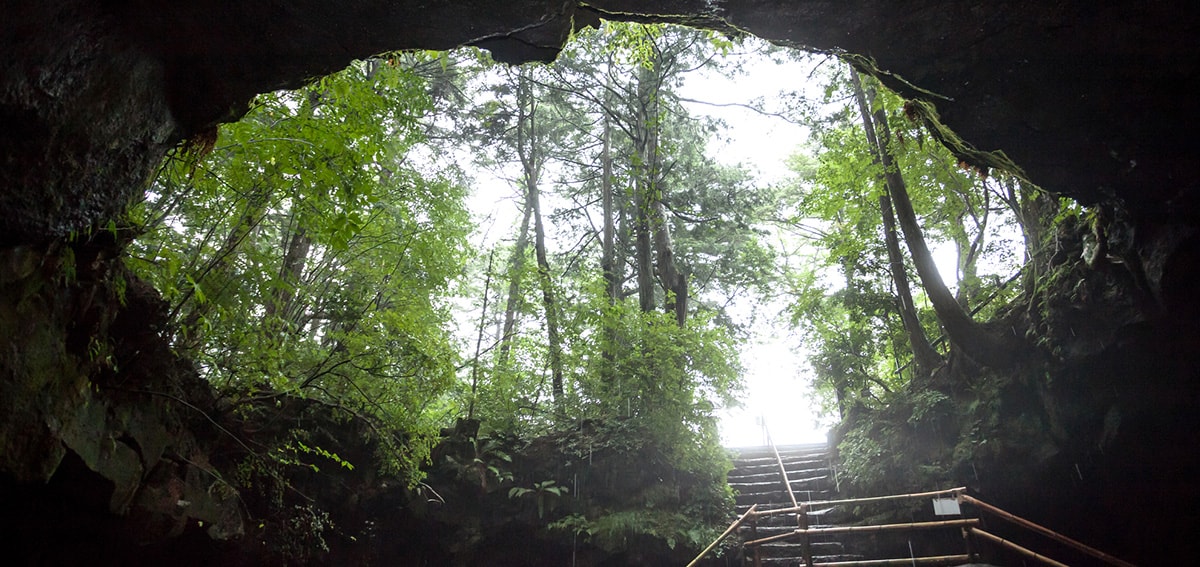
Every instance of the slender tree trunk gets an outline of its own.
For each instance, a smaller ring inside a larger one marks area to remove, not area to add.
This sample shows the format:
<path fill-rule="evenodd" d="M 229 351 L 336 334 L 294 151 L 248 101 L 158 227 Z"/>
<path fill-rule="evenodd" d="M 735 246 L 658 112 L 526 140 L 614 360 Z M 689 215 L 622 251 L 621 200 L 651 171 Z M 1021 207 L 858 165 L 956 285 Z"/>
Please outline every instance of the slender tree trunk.
<path fill-rule="evenodd" d="M 910 287 L 896 230 L 893 207 L 889 196 L 885 194 L 879 197 L 886 243 L 889 259 L 890 269 L 900 304 L 900 316 L 913 353 L 913 359 L 917 374 L 924 377 L 930 376 L 935 368 L 941 364 L 943 358 L 931 345 L 917 314 Z"/>
<path fill-rule="evenodd" d="M 1004 190 L 1002 199 L 1014 214 L 1022 231 L 1024 243 L 1024 257 L 1023 288 L 1029 297 L 1030 305 L 1029 312 L 1035 316 L 1039 312 L 1034 308 L 1038 299 L 1034 292 L 1043 265 L 1049 264 L 1043 249 L 1046 229 L 1058 212 L 1058 203 L 1054 198 L 1039 191 L 1028 189 L 1023 185 L 1019 185 L 1014 177 L 1008 176 L 998 181 Z"/>
<path fill-rule="evenodd" d="M 503 323 L 499 340 L 497 359 L 497 369 L 507 370 L 510 356 L 512 341 L 516 331 L 517 314 L 522 298 L 522 284 L 532 209 L 529 205 L 527 197 L 522 206 L 524 212 L 517 238 L 509 262 L 509 282 Z"/>
<path fill-rule="evenodd" d="M 978 259 L 983 249 L 990 212 L 990 193 L 987 188 L 985 179 L 981 184 L 983 202 L 977 210 L 972 205 L 969 193 L 971 186 L 961 191 L 965 209 L 958 219 L 962 230 L 954 235 L 958 281 L 956 299 L 964 309 L 969 309 L 980 286 L 978 275 Z M 975 227 L 975 233 L 972 238 L 966 233 L 966 216 L 970 217 Z"/>
<path fill-rule="evenodd" d="M 609 120 L 606 115 L 603 125 L 601 157 L 601 198 L 603 213 L 603 224 L 601 266 L 605 284 L 607 298 L 610 304 L 615 304 L 620 298 L 620 291 L 621 281 L 617 271 L 616 256 L 614 205 L 612 181 L 611 135 Z"/>
<path fill-rule="evenodd" d="M 517 152 L 523 167 L 527 202 L 534 224 L 534 245 L 546 321 L 549 355 L 552 378 L 552 390 L 556 411 L 563 413 L 565 398 L 562 359 L 562 348 L 555 294 L 546 251 L 545 230 L 541 212 L 539 183 L 542 163 L 540 140 L 537 127 L 537 101 L 532 92 L 532 84 L 522 70 L 518 70 L 518 97 Z"/>
<path fill-rule="evenodd" d="M 639 107 L 642 111 L 640 127 L 644 128 L 644 135 L 638 156 L 641 167 L 640 181 L 642 194 L 639 203 L 640 214 L 645 216 L 646 232 L 639 235 L 639 247 L 653 244 L 654 262 L 664 289 L 664 309 L 674 313 L 678 324 L 682 327 L 686 322 L 688 292 L 686 278 L 678 268 L 674 255 L 673 246 L 665 212 L 660 175 L 660 151 L 659 142 L 660 122 L 658 102 L 658 79 L 651 69 L 642 69 L 638 77 Z M 642 309 L 647 312 L 653 308 L 652 273 L 647 285 L 651 288 L 649 302 L 643 297 Z M 639 260 L 643 260 L 642 255 L 649 256 L 650 250 L 639 249 Z M 643 268 L 650 267 L 649 258 L 645 258 Z M 643 284 L 642 274 L 639 274 L 639 290 Z M 647 239 L 647 243 L 640 242 L 643 237 Z"/>
<path fill-rule="evenodd" d="M 616 252 L 616 237 L 615 216 L 612 179 L 611 126 L 609 116 L 605 115 L 602 128 L 601 169 L 601 198 L 603 219 L 601 267 L 605 284 L 606 299 L 610 308 L 620 303 L 621 278 L 618 272 Z M 611 313 L 601 319 L 603 328 L 601 379 L 604 384 L 614 384 L 616 373 L 615 364 L 616 344 L 618 337 L 616 323 Z"/>
<path fill-rule="evenodd" d="M 191 302 L 195 290 L 190 290 L 173 308 L 171 312 L 172 319 L 187 307 L 187 311 L 178 325 L 178 334 L 176 347 L 182 350 L 190 350 L 198 347 L 200 343 L 199 321 L 208 314 L 213 298 L 222 293 L 230 284 L 231 277 L 229 268 L 243 243 L 263 219 L 269 200 L 269 191 L 260 187 L 254 190 L 247 202 L 242 214 L 226 235 L 218 252 L 193 276 L 193 281 L 203 289 L 207 289 L 206 293 L 211 299 L 206 302 Z M 221 281 L 220 290 L 215 292 L 210 283 L 216 281 Z"/>
<path fill-rule="evenodd" d="M 311 247 L 312 242 L 305 229 L 299 225 L 298 219 L 293 218 L 293 227 L 288 235 L 285 254 L 280 268 L 279 283 L 275 288 L 271 299 L 266 306 L 266 312 L 269 317 L 274 316 L 294 324 L 299 319 L 294 302 L 297 287 L 300 283 L 304 269 Z"/>
<path fill-rule="evenodd" d="M 651 199 L 651 189 L 646 165 L 642 163 L 635 164 L 633 227 L 634 234 L 639 304 L 641 311 L 648 312 L 654 310 L 654 285 L 650 217 L 650 211 L 653 207 Z M 639 142 L 639 162 L 645 154 L 645 140 Z"/>
<path fill-rule="evenodd" d="M 538 191 L 535 183 L 529 183 L 529 199 L 534 218 L 535 236 L 535 252 L 537 260 L 539 278 L 541 285 L 546 321 L 552 380 L 552 389 L 556 408 L 561 412 L 565 403 L 561 339 L 559 331 L 558 311 L 546 252 L 544 227 L 540 207 Z"/>
<path fill-rule="evenodd" d="M 481 372 L 480 365 L 480 356 L 482 348 L 482 341 L 486 324 L 494 256 L 494 250 L 489 256 L 489 260 L 485 278 L 485 285 L 480 319 L 478 327 L 477 341 L 472 368 L 471 395 L 469 402 L 467 420 L 473 419 Z"/>
<path fill-rule="evenodd" d="M 913 354 L 913 361 L 917 375 L 927 377 L 931 375 L 933 370 L 942 363 L 942 357 L 931 345 L 917 314 L 910 287 L 897 232 L 894 212 L 890 197 L 885 193 L 878 198 L 892 279 L 897 292 L 901 320 Z M 871 148 L 878 147 L 878 141 L 871 119 L 868 105 L 860 83 L 855 75 L 855 95 L 864 123 L 864 130 Z M 882 163 L 876 151 L 875 163 Z"/>
<path fill-rule="evenodd" d="M 959 347 L 966 355 L 980 364 L 997 368 L 1011 367 L 1019 357 L 1014 355 L 1024 346 L 1008 334 L 992 334 L 975 322 L 957 301 L 942 279 L 924 239 L 904 181 L 887 143 L 890 138 L 885 115 L 878 111 L 874 125 L 866 109 L 864 97 L 863 116 L 864 130 L 868 132 L 868 138 L 873 140 L 872 147 L 884 168 L 885 181 L 906 243 L 923 286 L 951 342 Z M 857 74 L 852 72 L 852 80 L 858 96 L 862 96 L 862 86 Z"/>
<path fill-rule="evenodd" d="M 655 213 L 653 221 L 655 227 L 654 236 L 658 264 L 666 295 L 664 307 L 666 311 L 675 313 L 677 324 L 681 327 L 685 325 L 686 321 L 688 302 L 688 285 L 686 276 L 679 270 L 675 259 L 669 227 L 666 220 L 664 207 L 660 198 L 655 201 L 654 209 Z"/>

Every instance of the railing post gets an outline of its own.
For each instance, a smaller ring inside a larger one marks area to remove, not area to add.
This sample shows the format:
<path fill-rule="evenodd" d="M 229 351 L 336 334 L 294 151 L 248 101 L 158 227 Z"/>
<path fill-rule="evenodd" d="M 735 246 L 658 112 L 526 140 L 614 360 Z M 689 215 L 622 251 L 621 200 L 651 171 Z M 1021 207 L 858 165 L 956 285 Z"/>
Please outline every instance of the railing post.
<path fill-rule="evenodd" d="M 751 541 L 758 539 L 757 526 L 757 516 L 752 518 L 751 529 Z M 759 562 L 757 553 L 757 546 L 755 546 L 754 551 L 754 557 L 752 560 L 754 567 L 759 567 L 760 562 Z M 746 558 L 744 559 L 748 560 L 751 558 Z"/>
<path fill-rule="evenodd" d="M 811 546 L 811 539 L 807 531 L 809 527 L 807 513 L 808 503 L 800 504 L 799 514 L 797 519 L 799 528 L 805 531 L 802 536 L 801 547 L 803 560 L 806 567 L 813 567 L 813 562 Z"/>
<path fill-rule="evenodd" d="M 965 527 L 962 530 L 962 534 L 964 541 L 965 553 L 970 561 L 975 561 L 977 558 L 971 538 L 969 529 Z"/>

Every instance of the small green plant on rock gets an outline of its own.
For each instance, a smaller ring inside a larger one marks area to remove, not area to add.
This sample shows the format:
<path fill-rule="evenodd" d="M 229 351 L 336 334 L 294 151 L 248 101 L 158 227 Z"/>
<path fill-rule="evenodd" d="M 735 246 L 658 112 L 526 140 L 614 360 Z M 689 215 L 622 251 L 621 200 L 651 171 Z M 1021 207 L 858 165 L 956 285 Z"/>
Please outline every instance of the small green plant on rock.
<path fill-rule="evenodd" d="M 568 487 L 556 485 L 556 481 L 552 480 L 545 480 L 545 481 L 534 483 L 532 488 L 518 487 L 514 487 L 509 490 L 509 498 L 519 498 L 532 494 L 536 502 L 539 518 L 544 518 L 546 510 L 552 511 L 556 507 L 558 499 L 561 495 L 569 491 Z"/>

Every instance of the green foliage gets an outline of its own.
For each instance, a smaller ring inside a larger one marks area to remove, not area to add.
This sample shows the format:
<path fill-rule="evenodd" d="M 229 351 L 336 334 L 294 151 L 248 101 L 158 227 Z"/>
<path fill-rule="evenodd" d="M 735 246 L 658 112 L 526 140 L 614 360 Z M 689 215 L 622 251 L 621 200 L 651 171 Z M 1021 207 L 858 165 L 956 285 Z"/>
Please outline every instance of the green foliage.
<path fill-rule="evenodd" d="M 410 165 L 408 155 L 424 140 L 419 122 L 430 107 L 423 80 L 407 69 L 381 59 L 358 62 L 299 91 L 265 94 L 242 121 L 221 127 L 219 143 L 203 156 L 169 156 L 143 200 L 132 209 L 130 221 L 142 235 L 132 246 L 128 265 L 141 277 L 153 283 L 171 304 L 175 348 L 195 360 L 207 379 L 236 404 L 281 394 L 313 397 L 406 438 L 402 445 L 393 434 L 379 434 L 384 467 L 417 479 L 438 423 L 427 411 L 453 379 L 456 350 L 448 332 L 449 310 L 439 298 L 462 268 L 466 252 L 465 191 L 452 172 L 420 171 Z M 336 458 L 336 448 L 321 449 Z"/>
<path fill-rule="evenodd" d="M 468 439 L 470 450 L 466 455 L 447 455 L 446 460 L 457 469 L 460 478 L 468 479 L 473 483 L 477 483 L 482 491 L 488 492 L 496 487 L 512 481 L 513 475 L 511 470 L 512 458 L 509 453 L 504 450 L 496 439 L 472 437 Z"/>
<path fill-rule="evenodd" d="M 532 488 L 512 487 L 508 493 L 508 498 L 520 498 L 526 496 L 530 496 L 535 500 L 539 519 L 545 517 L 547 511 L 553 511 L 558 503 L 558 498 L 570 490 L 565 486 L 557 486 L 555 480 L 545 480 L 533 483 Z"/>
<path fill-rule="evenodd" d="M 824 267 L 819 276 L 797 277 L 793 286 L 792 321 L 806 334 L 817 353 L 812 359 L 818 388 L 830 398 L 827 406 L 844 411 L 854 403 L 876 408 L 887 403 L 887 395 L 906 386 L 912 378 L 910 346 L 899 315 L 900 309 L 883 234 L 879 196 L 887 194 L 882 167 L 869 146 L 844 67 L 828 76 L 825 114 L 812 120 L 817 157 L 797 156 L 790 164 L 796 175 L 794 186 L 783 194 L 795 224 L 806 224 Z M 891 137 L 882 141 L 896 158 L 896 166 L 906 182 L 927 243 L 956 251 L 956 272 L 940 274 L 956 288 L 959 301 L 986 316 L 1021 292 L 1018 286 L 1003 286 L 1021 261 L 1014 253 L 1020 234 L 1020 212 L 1014 198 L 1003 194 L 1001 184 L 964 167 L 914 119 L 908 104 L 870 80 L 867 94 L 878 93 L 867 104 L 883 112 Z M 940 336 L 937 318 L 916 287 L 916 313 L 928 338 Z M 909 282 L 919 282 L 908 266 L 904 267 Z"/>

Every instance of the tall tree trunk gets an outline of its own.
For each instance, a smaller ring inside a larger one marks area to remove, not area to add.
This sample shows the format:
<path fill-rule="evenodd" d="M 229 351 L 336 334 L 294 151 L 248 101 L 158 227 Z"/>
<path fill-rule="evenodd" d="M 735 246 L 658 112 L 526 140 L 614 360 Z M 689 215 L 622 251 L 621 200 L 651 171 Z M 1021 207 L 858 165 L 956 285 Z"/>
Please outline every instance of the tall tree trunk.
<path fill-rule="evenodd" d="M 923 286 L 951 342 L 957 346 L 969 357 L 978 363 L 996 368 L 1008 368 L 1015 364 L 1024 345 L 1008 334 L 992 334 L 972 319 L 957 301 L 942 279 L 924 239 L 904 181 L 888 145 L 890 134 L 882 109 L 875 114 L 874 124 L 867 110 L 864 96 L 863 115 L 864 130 L 872 141 L 872 148 L 883 166 L 886 184 L 906 243 Z M 861 82 L 857 74 L 852 71 L 852 79 L 857 96 L 863 96 Z"/>
<path fill-rule="evenodd" d="M 652 158 L 652 136 L 656 126 L 651 122 L 657 118 L 650 110 L 650 100 L 657 95 L 652 87 L 651 70 L 642 67 L 637 75 L 635 121 L 631 126 L 635 148 L 635 162 L 633 167 L 634 205 L 634 217 L 633 222 L 639 303 L 642 312 L 654 311 L 654 272 L 651 215 L 654 205 L 654 188 Z"/>
<path fill-rule="evenodd" d="M 538 189 L 536 183 L 529 182 L 528 195 L 534 219 L 535 235 L 535 250 L 545 312 L 552 380 L 552 389 L 556 408 L 561 412 L 565 404 L 561 338 L 559 332 L 558 311 L 546 252 L 544 227 L 540 207 Z"/>
<path fill-rule="evenodd" d="M 294 324 L 299 320 L 294 301 L 311 247 L 312 242 L 305 229 L 299 224 L 299 220 L 294 214 L 292 223 L 294 228 L 287 234 L 285 254 L 281 264 L 279 276 L 279 282 L 274 289 L 270 300 L 266 306 L 266 313 L 268 317 L 277 317 L 282 320 Z"/>
<path fill-rule="evenodd" d="M 901 320 L 913 354 L 913 362 L 918 376 L 929 377 L 933 370 L 942 363 L 942 357 L 931 345 L 917 314 L 910 287 L 897 233 L 894 211 L 890 198 L 885 191 L 878 199 L 892 279 L 897 292 Z M 870 146 L 874 148 L 879 147 L 875 130 L 871 121 L 869 108 L 861 84 L 855 74 L 855 96 L 864 124 L 864 130 Z M 882 164 L 877 151 L 874 162 Z"/>
<path fill-rule="evenodd" d="M 561 414 L 564 408 L 565 398 L 562 359 L 562 348 L 555 294 L 546 251 L 545 230 L 540 207 L 539 181 L 543 163 L 541 143 L 537 122 L 537 101 L 532 92 L 532 83 L 527 76 L 527 70 L 518 69 L 518 99 L 517 152 L 523 167 L 527 204 L 533 218 L 535 252 L 546 320 L 548 347 L 552 379 L 552 390 L 556 411 Z"/>
<path fill-rule="evenodd" d="M 964 212 L 957 218 L 963 230 L 954 235 L 956 251 L 956 264 L 958 280 L 956 299 L 964 309 L 969 310 L 980 287 L 978 275 L 978 261 L 983 249 L 990 212 L 990 193 L 987 188 L 986 179 L 981 182 L 982 202 L 978 208 L 973 207 L 969 193 L 973 187 L 967 186 L 960 192 L 964 203 Z M 965 219 L 969 216 L 975 227 L 975 234 L 970 238 L 967 232 Z"/>
<path fill-rule="evenodd" d="M 897 234 L 893 208 L 890 197 L 886 194 L 880 195 L 879 200 L 889 261 L 890 269 L 900 304 L 900 316 L 913 353 L 913 360 L 917 374 L 924 377 L 930 376 L 935 368 L 941 364 L 943 358 L 931 345 L 917 314 L 910 287 Z"/>
<path fill-rule="evenodd" d="M 605 286 L 606 301 L 610 307 L 617 305 L 620 301 L 622 278 L 618 270 L 616 251 L 616 225 L 612 179 L 611 126 L 609 117 L 605 115 L 602 128 L 601 167 L 601 198 L 603 219 L 601 265 Z M 601 379 L 604 384 L 614 384 L 616 373 L 615 363 L 616 345 L 618 338 L 616 323 L 610 314 L 601 319 L 603 328 Z"/>
<path fill-rule="evenodd" d="M 652 69 L 643 68 L 638 75 L 639 107 L 642 111 L 640 126 L 644 133 L 639 153 L 641 197 L 638 201 L 641 215 L 645 216 L 646 234 L 639 234 L 639 259 L 644 252 L 647 257 L 651 251 L 640 248 L 643 244 L 641 238 L 650 240 L 643 245 L 647 246 L 653 243 L 654 262 L 664 290 L 664 309 L 674 313 L 678 324 L 682 327 L 686 322 L 688 293 L 686 276 L 679 270 L 675 259 L 669 227 L 666 217 L 661 182 L 659 135 L 661 129 L 659 111 L 659 85 L 661 78 L 655 75 Z M 651 286 L 649 302 L 642 302 L 642 310 L 648 311 L 652 309 L 652 277 L 647 285 Z M 642 274 L 639 274 L 639 290 L 643 283 Z"/>
<path fill-rule="evenodd" d="M 516 315 L 522 299 L 522 284 L 532 209 L 529 205 L 527 197 L 522 206 L 524 212 L 517 238 L 510 258 L 508 271 L 509 279 L 503 324 L 500 334 L 496 368 L 500 370 L 507 370 L 510 356 L 512 341 L 516 331 Z"/>
<path fill-rule="evenodd" d="M 1048 266 L 1048 256 L 1045 252 L 1044 242 L 1046 230 L 1051 224 L 1059 209 L 1058 201 L 1045 193 L 1019 184 L 1013 175 L 996 180 L 1004 190 L 1001 198 L 1014 214 L 1021 228 L 1024 244 L 1023 288 L 1030 301 L 1029 313 L 1036 318 L 1040 312 L 1035 307 L 1039 299 L 1036 293 L 1038 279 L 1044 265 Z"/>
<path fill-rule="evenodd" d="M 609 119 L 606 115 L 603 124 L 601 158 L 601 197 L 603 216 L 601 267 L 604 279 L 607 298 L 610 304 L 615 304 L 620 298 L 621 278 L 617 271 L 616 256 L 614 205 L 612 180 L 611 136 Z"/>
<path fill-rule="evenodd" d="M 663 286 L 666 291 L 664 309 L 675 314 L 677 324 L 682 328 L 686 323 L 688 300 L 688 284 L 686 276 L 679 270 L 675 259 L 669 226 L 666 221 L 665 210 L 660 194 L 654 205 L 654 216 L 652 220 L 654 227 L 654 236 L 659 274 L 663 282 Z"/>
<path fill-rule="evenodd" d="M 201 327 L 200 322 L 209 312 L 214 298 L 225 291 L 231 284 L 230 268 L 241 246 L 263 219 L 269 202 L 269 190 L 262 187 L 255 187 L 249 198 L 241 215 L 226 235 L 220 248 L 201 269 L 187 271 L 195 274 L 192 280 L 210 297 L 210 301 L 200 302 L 191 301 L 195 296 L 195 287 L 191 288 L 170 311 L 173 319 L 187 308 L 186 315 L 182 316 L 178 325 L 176 348 L 186 351 L 199 347 L 202 338 L 199 331 Z M 209 283 L 221 282 L 216 291 Z"/>
<path fill-rule="evenodd" d="M 654 310 L 654 285 L 650 217 L 652 206 L 650 182 L 647 178 L 646 165 L 642 163 L 635 164 L 633 227 L 634 234 L 639 304 L 641 311 L 648 312 Z M 639 143 L 639 162 L 645 153 L 644 140 Z"/>
<path fill-rule="evenodd" d="M 494 250 L 489 256 L 489 260 L 485 278 L 485 286 L 478 329 L 476 348 L 473 360 L 472 369 L 471 391 L 467 419 L 474 419 L 474 412 L 481 372 L 480 365 L 480 359 L 483 337 L 487 319 L 494 255 Z"/>

